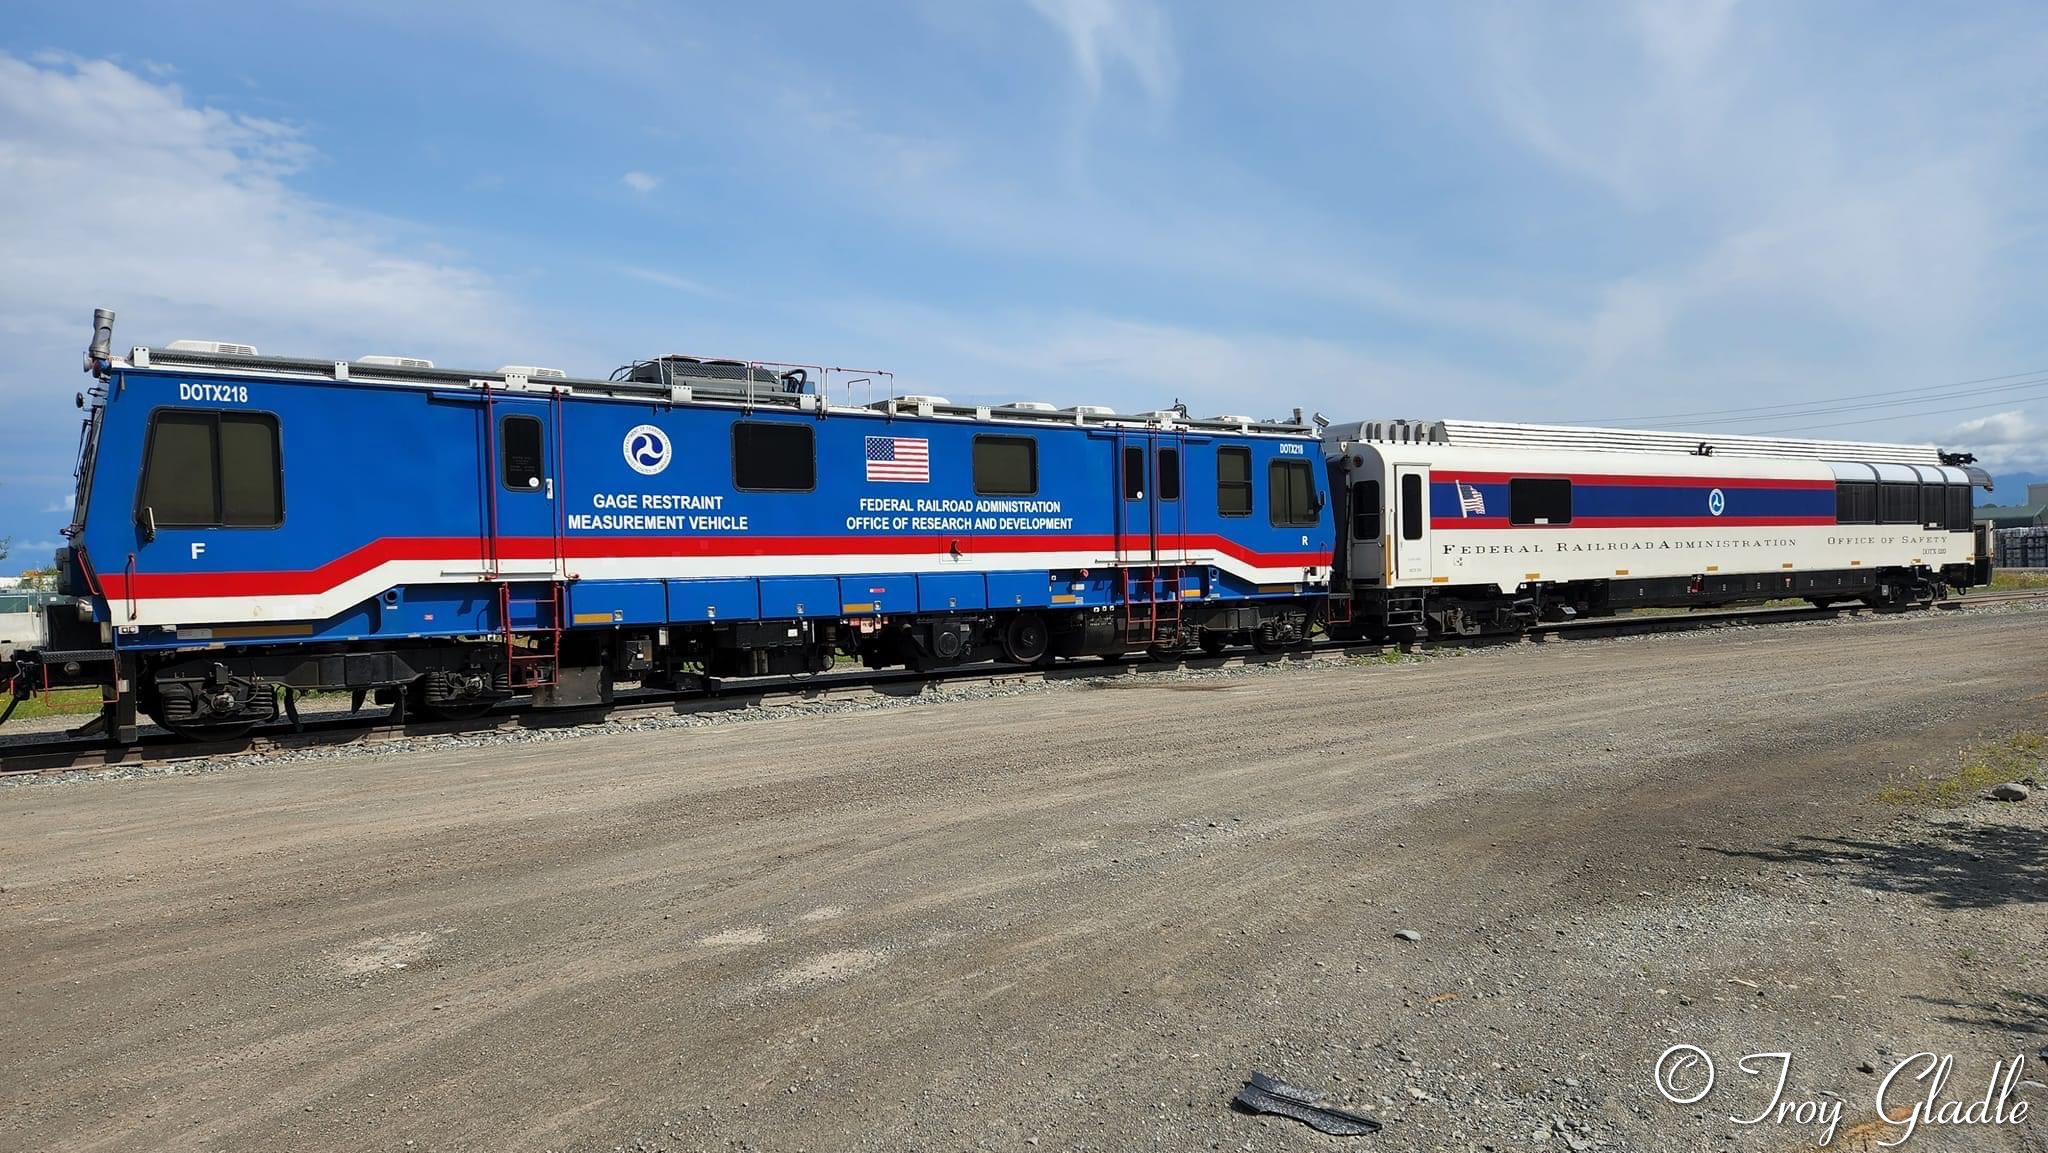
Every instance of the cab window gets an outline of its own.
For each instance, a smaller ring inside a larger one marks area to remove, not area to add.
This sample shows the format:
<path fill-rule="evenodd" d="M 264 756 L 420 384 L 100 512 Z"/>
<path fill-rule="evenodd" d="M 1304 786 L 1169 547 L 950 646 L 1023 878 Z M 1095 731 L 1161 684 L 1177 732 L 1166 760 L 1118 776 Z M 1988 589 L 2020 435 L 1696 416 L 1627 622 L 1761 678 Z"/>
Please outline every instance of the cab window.
<path fill-rule="evenodd" d="M 1303 527 L 1316 525 L 1318 509 L 1315 505 L 1315 491 L 1310 467 L 1306 461 L 1275 460 L 1269 464 L 1269 518 L 1272 525 L 1279 527 Z"/>
<path fill-rule="evenodd" d="M 1250 458 L 1250 450 L 1242 447 L 1220 447 L 1216 452 L 1217 472 L 1217 499 L 1219 515 L 1239 517 L 1251 515 L 1253 501 Z"/>
<path fill-rule="evenodd" d="M 267 413 L 164 411 L 153 416 L 148 434 L 139 510 L 157 527 L 274 527 L 282 521 L 282 490 L 277 417 Z"/>

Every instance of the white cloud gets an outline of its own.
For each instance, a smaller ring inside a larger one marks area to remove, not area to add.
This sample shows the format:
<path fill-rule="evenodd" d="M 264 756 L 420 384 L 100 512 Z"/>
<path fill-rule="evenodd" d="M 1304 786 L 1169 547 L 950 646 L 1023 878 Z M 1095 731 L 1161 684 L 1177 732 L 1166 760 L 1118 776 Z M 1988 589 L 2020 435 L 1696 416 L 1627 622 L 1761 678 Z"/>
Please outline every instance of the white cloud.
<path fill-rule="evenodd" d="M 630 266 L 621 266 L 616 270 L 621 274 L 674 291 L 706 296 L 717 295 L 714 290 L 697 281 L 659 270 Z"/>
<path fill-rule="evenodd" d="M 2023 411 L 2016 409 L 1963 421 L 1941 436 L 1938 441 L 1949 449 L 1973 452 L 1986 468 L 2020 468 L 2048 466 L 2048 430 Z"/>
<path fill-rule="evenodd" d="M 629 189 L 636 193 L 644 195 L 652 192 L 660 185 L 660 178 L 647 173 L 635 170 L 626 172 L 621 178 L 621 182 Z"/>
<path fill-rule="evenodd" d="M 0 218 L 11 223 L 0 235 L 0 333 L 78 342 L 94 305 L 114 308 L 145 323 L 150 338 L 192 334 L 275 343 L 272 338 L 313 343 L 277 351 L 315 352 L 332 343 L 349 356 L 364 339 L 441 349 L 500 347 L 518 327 L 513 308 L 488 277 L 444 255 L 398 222 L 355 217 L 299 192 L 289 182 L 316 158 L 296 127 L 192 103 L 176 85 L 157 83 L 106 61 L 51 59 L 38 64 L 0 53 Z"/>
<path fill-rule="evenodd" d="M 1162 106 L 1171 101 L 1177 77 L 1177 63 L 1166 18 L 1161 9 L 1149 0 L 1032 0 L 1034 9 L 1065 36 L 1073 63 L 1091 98 L 1101 96 L 1108 67 L 1116 63 L 1126 67 L 1153 103 Z"/>

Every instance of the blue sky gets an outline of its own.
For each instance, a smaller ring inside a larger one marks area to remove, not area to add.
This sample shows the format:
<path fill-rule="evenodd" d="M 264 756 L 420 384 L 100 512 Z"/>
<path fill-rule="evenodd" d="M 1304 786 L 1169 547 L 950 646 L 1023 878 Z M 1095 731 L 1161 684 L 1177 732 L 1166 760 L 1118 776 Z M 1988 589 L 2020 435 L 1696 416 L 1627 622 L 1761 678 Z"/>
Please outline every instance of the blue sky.
<path fill-rule="evenodd" d="M 197 335 L 308 357 L 406 352 L 460 365 L 553 364 L 587 375 L 663 350 L 893 369 L 910 392 L 1232 412 L 1603 421 L 1779 404 L 1726 429 L 1949 442 L 2012 471 L 2048 468 L 2048 285 L 2042 187 L 2048 183 L 2048 6 L 1719 3 L 1600 5 L 1300 3 L 1262 14 L 1242 4 L 1080 0 L 846 6 L 368 2 L 325 4 L 13 5 L 0 39 L 0 529 L 31 560 L 55 543 L 69 488 L 78 356 L 94 305 L 118 309 L 117 347 Z M 1834 398 L 2025 374 L 1891 407 L 1799 415 Z"/>

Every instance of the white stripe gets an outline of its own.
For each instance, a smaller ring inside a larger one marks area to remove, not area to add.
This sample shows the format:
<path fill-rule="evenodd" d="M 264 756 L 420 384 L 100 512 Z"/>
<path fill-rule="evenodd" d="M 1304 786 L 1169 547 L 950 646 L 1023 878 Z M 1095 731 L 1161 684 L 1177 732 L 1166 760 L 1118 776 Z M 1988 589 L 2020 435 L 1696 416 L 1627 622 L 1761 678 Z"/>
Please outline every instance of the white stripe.
<path fill-rule="evenodd" d="M 675 580 L 789 576 L 854 577 L 906 574 L 994 573 L 1109 568 L 1116 558 L 1093 552 L 1010 553 L 955 559 L 943 552 L 930 554 L 886 554 L 821 557 L 698 557 L 574 558 L 564 576 L 590 580 Z M 130 619 L 126 598 L 114 598 L 109 605 L 114 624 L 159 626 L 327 620 L 398 585 L 472 587 L 484 582 L 447 576 L 448 561 L 389 561 L 322 594 L 138 599 L 136 616 Z M 1267 568 L 1252 566 L 1225 555 L 1193 552 L 1162 558 L 1162 562 L 1215 567 L 1243 580 L 1261 584 L 1311 583 L 1319 588 L 1328 582 L 1328 568 L 1320 568 L 1313 578 L 1300 566 Z M 544 572 L 519 579 L 548 579 Z"/>

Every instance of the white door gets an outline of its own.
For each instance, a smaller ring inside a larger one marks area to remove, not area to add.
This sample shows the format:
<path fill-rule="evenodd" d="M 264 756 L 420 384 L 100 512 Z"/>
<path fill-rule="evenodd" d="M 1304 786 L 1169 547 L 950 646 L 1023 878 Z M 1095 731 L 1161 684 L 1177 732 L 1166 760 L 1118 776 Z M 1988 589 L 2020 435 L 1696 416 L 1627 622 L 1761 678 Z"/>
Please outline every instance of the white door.
<path fill-rule="evenodd" d="M 1422 465 L 1397 465 L 1394 469 L 1394 522 L 1388 535 L 1394 546 L 1395 578 L 1402 582 L 1428 581 L 1432 575 L 1430 546 L 1429 467 Z"/>

